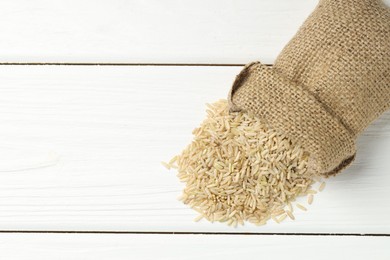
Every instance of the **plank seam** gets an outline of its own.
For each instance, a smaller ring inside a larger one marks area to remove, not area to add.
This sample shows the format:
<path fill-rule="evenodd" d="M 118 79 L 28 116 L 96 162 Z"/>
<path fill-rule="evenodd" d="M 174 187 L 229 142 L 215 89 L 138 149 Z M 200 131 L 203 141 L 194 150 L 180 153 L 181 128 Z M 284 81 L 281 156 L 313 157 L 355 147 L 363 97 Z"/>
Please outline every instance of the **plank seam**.
<path fill-rule="evenodd" d="M 72 63 L 50 62 L 44 63 L 26 62 L 22 63 L 18 62 L 14 63 L 15 62 L 4 62 L 0 64 L 0 65 L 5 66 L 61 66 L 191 66 L 226 67 L 240 67 L 246 64 L 225 63 L 227 64 L 211 63 Z"/>
<path fill-rule="evenodd" d="M 270 236 L 274 235 L 285 236 L 345 236 L 362 237 L 360 236 L 369 237 L 390 237 L 390 234 L 368 233 L 271 233 L 249 232 L 167 232 L 163 231 L 159 232 L 149 231 L 67 231 L 53 230 L 49 231 L 39 230 L 0 230 L 0 234 L 3 233 L 30 233 L 61 234 L 124 234 L 147 235 L 240 235 L 263 236 Z"/>

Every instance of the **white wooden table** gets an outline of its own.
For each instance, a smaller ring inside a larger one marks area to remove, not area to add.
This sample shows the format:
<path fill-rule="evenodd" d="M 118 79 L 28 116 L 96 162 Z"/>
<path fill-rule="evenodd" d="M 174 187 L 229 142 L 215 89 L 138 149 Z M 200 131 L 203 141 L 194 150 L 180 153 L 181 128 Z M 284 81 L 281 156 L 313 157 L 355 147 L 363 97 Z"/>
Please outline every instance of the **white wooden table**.
<path fill-rule="evenodd" d="M 193 222 L 196 213 L 176 200 L 183 187 L 173 172 L 169 172 L 159 163 L 180 152 L 191 139 L 191 132 L 204 117 L 205 103 L 225 98 L 235 76 L 246 62 L 257 60 L 270 64 L 317 4 L 317 0 L 228 0 L 190 0 L 186 1 L 172 0 L 82 0 L 5 0 L 0 3 L 0 259 L 230 259 L 259 257 L 267 259 L 343 259 L 390 259 L 390 111 L 378 119 L 358 140 L 359 151 L 356 162 L 339 176 L 329 179 L 325 191 L 315 196 L 315 200 L 307 213 L 296 213 L 297 220 L 257 227 L 250 224 L 235 229 L 218 223 Z"/>

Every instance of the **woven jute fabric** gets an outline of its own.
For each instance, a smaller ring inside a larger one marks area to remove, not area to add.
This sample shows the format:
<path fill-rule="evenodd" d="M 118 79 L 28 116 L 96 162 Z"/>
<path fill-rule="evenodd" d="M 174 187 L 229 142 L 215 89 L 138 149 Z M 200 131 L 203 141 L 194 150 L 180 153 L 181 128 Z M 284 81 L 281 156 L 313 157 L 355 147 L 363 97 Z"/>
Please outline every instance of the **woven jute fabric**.
<path fill-rule="evenodd" d="M 390 9 L 381 0 L 322 0 L 296 34 L 279 55 L 273 66 L 267 66 L 257 62 L 248 64 L 237 77 L 229 93 L 229 102 L 231 111 L 246 111 L 255 113 L 271 127 L 285 132 L 289 137 L 302 145 L 311 154 L 309 168 L 313 172 L 328 175 L 337 173 L 353 161 L 356 151 L 355 144 L 357 136 L 376 118 L 390 107 Z"/>

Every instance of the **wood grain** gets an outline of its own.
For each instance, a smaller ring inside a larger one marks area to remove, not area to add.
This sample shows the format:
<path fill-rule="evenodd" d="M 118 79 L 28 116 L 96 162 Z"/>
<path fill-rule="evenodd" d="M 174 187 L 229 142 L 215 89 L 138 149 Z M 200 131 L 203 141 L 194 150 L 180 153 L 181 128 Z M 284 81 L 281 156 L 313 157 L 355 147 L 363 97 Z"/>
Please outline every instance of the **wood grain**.
<path fill-rule="evenodd" d="M 359 260 L 368 259 L 387 260 L 390 254 L 390 250 L 388 246 L 390 237 L 354 237 L 290 236 L 227 236 L 223 235 L 213 236 L 191 235 L 123 235 L 37 234 L 0 234 L 0 249 L 3 255 L 8 255 L 10 259 L 39 259 L 43 260 L 64 259 L 84 260 L 107 259 L 140 259 L 145 260 L 158 258 L 167 260 L 184 259 L 188 260 L 195 259 L 235 259 L 246 258 L 250 259 L 256 256 L 267 259 L 314 259 L 321 260 L 349 258 Z"/>
<path fill-rule="evenodd" d="M 216 0 L 212 1 L 202 0 L 181 1 L 177 0 L 119 0 L 115 1 L 103 0 L 96 1 L 90 0 L 79 1 L 75 0 L 11 0 L 0 2 L 0 63 L 146 63 L 245 64 L 251 61 L 259 60 L 267 64 L 273 63 L 278 54 L 317 4 L 319 0 L 266 0 L 262 1 L 250 0 Z M 384 3 L 390 6 L 390 0 L 383 0 Z"/>
<path fill-rule="evenodd" d="M 277 1 L 235 0 L 217 0 L 213 1 L 201 0 L 184 1 L 176 0 L 134 0 L 100 1 L 88 0 L 81 1 L 73 0 L 38 0 L 32 1 L 24 0 L 0 1 L 0 62 L 62 62 L 119 63 L 245 63 L 258 59 L 270 64 L 315 6 L 318 0 L 281 0 Z"/>
<path fill-rule="evenodd" d="M 330 178 L 325 191 L 315 196 L 314 202 L 307 213 L 296 212 L 297 221 L 288 221 L 282 225 L 272 224 L 262 227 L 250 225 L 235 229 L 205 222 L 192 223 L 197 214 L 176 200 L 183 186 L 177 179 L 174 172 L 169 172 L 159 163 L 178 153 L 191 141 L 191 130 L 200 123 L 204 116 L 204 104 L 225 97 L 235 75 L 240 71 L 242 67 L 179 67 L 19 66 L 0 66 L 0 73 L 0 212 L 0 230 L 103 230 L 136 231 L 289 232 L 318 233 L 390 233 L 389 205 L 390 191 L 388 187 L 390 163 L 388 156 L 390 149 L 390 112 L 383 116 L 358 140 L 359 151 L 355 164 L 335 178 Z"/>

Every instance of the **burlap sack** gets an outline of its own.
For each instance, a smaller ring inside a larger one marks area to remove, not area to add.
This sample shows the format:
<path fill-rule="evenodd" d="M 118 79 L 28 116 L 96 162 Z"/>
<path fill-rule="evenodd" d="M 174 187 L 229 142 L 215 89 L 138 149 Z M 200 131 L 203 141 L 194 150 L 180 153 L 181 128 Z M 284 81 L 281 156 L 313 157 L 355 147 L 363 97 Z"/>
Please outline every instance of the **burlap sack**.
<path fill-rule="evenodd" d="M 230 111 L 244 110 L 253 112 L 262 118 L 272 127 L 285 132 L 294 140 L 302 145 L 310 154 L 310 170 L 325 175 L 335 174 L 352 162 L 355 155 L 355 140 L 365 127 L 373 120 L 390 107 L 390 8 L 379 0 L 322 0 L 294 37 L 283 50 L 272 67 L 263 65 L 258 62 L 248 64 L 237 77 L 229 94 Z"/>

